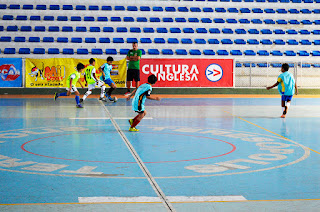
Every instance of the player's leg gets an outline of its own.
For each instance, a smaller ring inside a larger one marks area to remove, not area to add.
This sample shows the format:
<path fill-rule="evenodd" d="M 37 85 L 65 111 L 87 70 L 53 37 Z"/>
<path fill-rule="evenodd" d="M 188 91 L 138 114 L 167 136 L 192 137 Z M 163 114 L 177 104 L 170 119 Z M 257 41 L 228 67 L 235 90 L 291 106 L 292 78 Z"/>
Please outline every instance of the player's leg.
<path fill-rule="evenodd" d="M 55 102 L 60 96 L 68 96 L 68 94 L 69 88 L 66 88 L 67 92 L 57 93 L 54 94 L 54 98 Z"/>
<path fill-rule="evenodd" d="M 112 79 L 108 79 L 104 82 L 110 86 L 110 87 L 107 92 L 106 95 L 106 96 L 109 100 L 114 102 L 118 100 L 117 99 L 116 97 L 112 98 L 111 96 L 112 92 L 116 89 L 116 86 Z"/>
<path fill-rule="evenodd" d="M 139 112 L 137 116 L 133 119 L 129 120 L 129 122 L 131 125 L 129 129 L 129 131 L 138 131 L 140 130 L 136 129 L 136 127 L 145 116 L 146 115 L 146 111 L 141 111 L 143 112 Z"/>
<path fill-rule="evenodd" d="M 78 108 L 83 108 L 83 107 L 80 103 L 80 94 L 77 89 L 74 90 L 75 94 L 76 106 Z"/>
<path fill-rule="evenodd" d="M 136 88 L 140 87 L 139 86 L 140 78 L 140 70 L 138 69 L 136 69 L 134 73 L 134 79 L 136 83 Z"/>
<path fill-rule="evenodd" d="M 90 94 L 92 94 L 92 90 L 95 88 L 95 84 L 88 84 L 88 90 L 83 96 L 81 100 L 80 98 L 80 102 L 86 101 L 85 100 Z"/>
<path fill-rule="evenodd" d="M 128 69 L 127 72 L 127 83 L 126 81 L 127 88 L 127 92 L 123 95 L 127 96 L 130 95 L 130 89 L 132 84 L 133 78 L 133 71 L 130 69 Z"/>
<path fill-rule="evenodd" d="M 285 97 L 283 94 L 281 98 L 281 103 L 283 114 L 282 113 L 281 118 L 285 118 L 286 114 L 286 107 L 285 103 L 286 103 Z"/>

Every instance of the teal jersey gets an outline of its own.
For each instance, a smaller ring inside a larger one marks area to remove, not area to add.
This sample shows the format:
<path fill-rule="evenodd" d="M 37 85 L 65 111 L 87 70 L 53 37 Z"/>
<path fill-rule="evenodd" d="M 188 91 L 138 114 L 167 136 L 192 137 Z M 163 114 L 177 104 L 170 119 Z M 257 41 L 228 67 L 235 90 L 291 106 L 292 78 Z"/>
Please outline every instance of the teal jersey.
<path fill-rule="evenodd" d="M 152 86 L 150 84 L 146 83 L 138 87 L 138 88 L 133 99 L 132 104 L 132 109 L 137 112 L 143 112 L 145 109 L 144 105 L 146 98 L 146 96 L 150 96 L 152 91 Z"/>
<path fill-rule="evenodd" d="M 100 78 L 102 81 L 109 79 L 110 78 L 111 78 L 110 74 L 112 70 L 112 65 L 110 65 L 107 63 L 104 64 L 100 67 L 103 72 L 104 72 L 105 76 L 104 78 L 102 74 Z"/>
<path fill-rule="evenodd" d="M 291 96 L 294 95 L 295 91 L 295 81 L 293 76 L 290 72 L 286 71 L 286 72 L 280 74 L 278 78 L 278 83 L 279 81 L 278 88 L 279 93 L 287 96 Z"/>

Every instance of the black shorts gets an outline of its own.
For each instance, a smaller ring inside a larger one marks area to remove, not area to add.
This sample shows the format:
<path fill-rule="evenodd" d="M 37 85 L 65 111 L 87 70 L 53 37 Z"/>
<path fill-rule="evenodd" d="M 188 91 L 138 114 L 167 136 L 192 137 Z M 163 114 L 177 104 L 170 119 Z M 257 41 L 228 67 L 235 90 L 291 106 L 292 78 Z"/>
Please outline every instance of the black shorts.
<path fill-rule="evenodd" d="M 128 69 L 127 72 L 127 81 L 131 81 L 135 80 L 136 82 L 140 81 L 140 70 L 138 69 Z"/>

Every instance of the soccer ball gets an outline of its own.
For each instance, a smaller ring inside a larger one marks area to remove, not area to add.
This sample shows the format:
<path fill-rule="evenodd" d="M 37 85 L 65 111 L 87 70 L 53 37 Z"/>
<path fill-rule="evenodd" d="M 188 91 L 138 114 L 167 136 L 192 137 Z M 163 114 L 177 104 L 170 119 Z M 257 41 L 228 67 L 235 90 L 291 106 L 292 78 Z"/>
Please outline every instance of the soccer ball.
<path fill-rule="evenodd" d="M 117 102 L 118 98 L 116 97 L 114 97 L 114 102 Z"/>

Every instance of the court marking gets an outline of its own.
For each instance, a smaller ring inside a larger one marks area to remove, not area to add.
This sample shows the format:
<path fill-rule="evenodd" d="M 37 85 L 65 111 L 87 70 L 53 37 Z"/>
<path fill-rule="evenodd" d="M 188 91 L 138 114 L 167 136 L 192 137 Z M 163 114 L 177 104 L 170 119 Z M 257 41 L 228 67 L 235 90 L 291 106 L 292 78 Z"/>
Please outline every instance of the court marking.
<path fill-rule="evenodd" d="M 169 201 L 160 187 L 152 176 L 151 174 L 139 156 L 130 142 L 118 125 L 105 105 L 101 102 L 100 103 L 110 118 L 110 120 L 126 145 L 139 166 L 144 174 L 148 180 L 151 186 L 154 190 L 168 211 L 176 212 L 174 211 L 176 211 L 173 206 Z"/>
<path fill-rule="evenodd" d="M 262 127 L 243 118 L 239 116 L 234 115 L 230 112 L 226 111 L 222 111 L 232 116 L 237 118 L 250 124 L 266 131 L 282 138 L 302 147 L 312 151 L 318 154 L 320 154 L 320 152 L 317 151 L 303 145 L 290 139 L 276 133 L 272 131 Z"/>
<path fill-rule="evenodd" d="M 91 117 L 93 118 L 89 117 L 91 118 L 70 118 L 68 119 L 75 120 L 110 120 L 110 118 L 108 117 Z M 113 119 L 122 120 L 127 120 L 131 118 L 132 117 L 113 117 Z M 143 119 L 154 119 L 151 117 L 146 117 Z"/>

